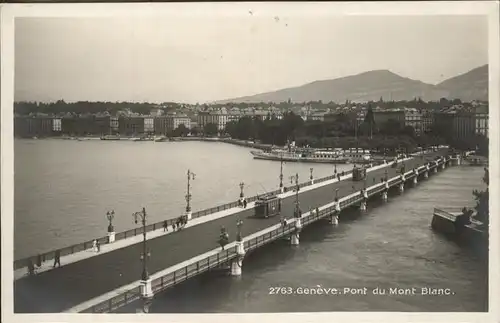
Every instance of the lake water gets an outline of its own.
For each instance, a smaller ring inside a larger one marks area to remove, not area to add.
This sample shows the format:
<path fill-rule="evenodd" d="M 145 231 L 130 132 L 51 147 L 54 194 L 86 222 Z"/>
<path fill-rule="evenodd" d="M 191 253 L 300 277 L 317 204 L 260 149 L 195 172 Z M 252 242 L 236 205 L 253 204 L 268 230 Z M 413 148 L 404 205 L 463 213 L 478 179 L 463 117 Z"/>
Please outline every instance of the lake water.
<path fill-rule="evenodd" d="M 242 277 L 237 278 L 216 274 L 203 275 L 156 296 L 151 309 L 154 313 L 177 312 L 253 312 L 330 311 L 487 311 L 487 266 L 473 249 L 464 248 L 430 230 L 433 207 L 473 205 L 471 190 L 482 187 L 483 168 L 461 166 L 448 169 L 419 183 L 417 189 L 408 189 L 402 196 L 392 195 L 388 204 L 372 202 L 367 213 L 355 219 L 342 221 L 336 228 L 321 222 L 306 228 L 301 235 L 300 246 L 292 247 L 282 240 L 259 250 L 245 258 Z M 116 212 L 115 224 L 117 232 L 133 227 L 132 212 L 145 206 L 153 222 L 180 214 L 185 206 L 186 172 L 188 167 L 196 173 L 196 180 L 192 183 L 193 209 L 196 210 L 235 200 L 239 194 L 239 182 L 246 182 L 245 193 L 249 195 L 278 188 L 279 162 L 253 160 L 247 148 L 220 143 L 186 142 L 163 143 L 105 142 L 99 141 L 15 140 L 15 259 L 106 234 L 106 211 L 112 209 Z M 368 294 L 346 295 L 270 295 L 270 289 L 275 287 L 312 288 L 318 285 L 327 288 L 367 288 Z M 452 294 L 444 296 L 414 295 L 374 295 L 370 292 L 377 287 L 388 291 L 392 288 L 448 288 Z M 297 173 L 305 181 L 312 166 L 316 177 L 332 175 L 332 165 L 290 163 L 285 165 L 285 177 Z M 135 312 L 137 304 L 131 304 L 120 312 Z"/>

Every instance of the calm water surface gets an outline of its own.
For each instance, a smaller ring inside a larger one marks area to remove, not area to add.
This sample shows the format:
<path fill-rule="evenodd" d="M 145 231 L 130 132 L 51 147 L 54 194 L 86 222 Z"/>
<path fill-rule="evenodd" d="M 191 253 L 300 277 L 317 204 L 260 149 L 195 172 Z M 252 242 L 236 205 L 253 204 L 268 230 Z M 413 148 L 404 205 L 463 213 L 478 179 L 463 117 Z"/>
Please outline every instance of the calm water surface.
<path fill-rule="evenodd" d="M 198 277 L 155 297 L 151 310 L 156 313 L 177 312 L 247 312 L 322 311 L 487 311 L 487 267 L 473 250 L 462 247 L 432 231 L 430 225 L 433 208 L 437 206 L 460 206 L 473 204 L 471 190 L 482 187 L 483 169 L 463 166 L 451 168 L 418 184 L 419 189 L 408 189 L 402 196 L 391 195 L 389 203 L 371 202 L 367 213 L 354 219 L 342 221 L 337 228 L 321 222 L 306 228 L 301 235 L 300 247 L 292 247 L 280 240 L 245 257 L 242 277 L 236 278 L 214 273 Z M 247 195 L 273 189 L 278 185 L 279 163 L 253 160 L 248 149 L 224 144 L 194 142 L 190 143 L 79 142 L 48 140 L 40 141 L 16 141 L 16 174 L 15 255 L 20 257 L 104 234 L 106 229 L 105 211 L 114 208 L 117 213 L 116 226 L 119 231 L 132 227 L 130 214 L 144 205 L 148 208 L 152 221 L 179 214 L 184 208 L 185 170 L 190 167 L 198 176 L 193 184 L 194 210 L 233 200 L 239 195 L 239 181 L 247 183 Z M 368 295 L 269 295 L 271 287 L 314 287 L 318 285 L 327 288 L 368 288 Z M 370 291 L 375 288 L 449 288 L 454 294 L 449 296 L 395 295 L 373 295 Z M 287 176 L 298 171 L 302 179 L 308 177 L 310 165 L 289 163 L 285 167 Z M 330 175 L 332 170 L 329 165 L 312 165 L 317 176 Z M 139 303 L 123 308 L 120 312 L 135 312 Z"/>

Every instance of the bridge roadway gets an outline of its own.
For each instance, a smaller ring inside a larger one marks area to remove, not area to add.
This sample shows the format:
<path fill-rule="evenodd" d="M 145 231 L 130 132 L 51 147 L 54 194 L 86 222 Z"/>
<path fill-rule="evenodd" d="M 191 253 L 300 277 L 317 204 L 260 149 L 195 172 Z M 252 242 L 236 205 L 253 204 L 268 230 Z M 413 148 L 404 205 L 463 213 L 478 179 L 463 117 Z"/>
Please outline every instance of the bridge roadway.
<path fill-rule="evenodd" d="M 142 265 L 140 260 L 141 244 L 136 244 L 104 254 L 99 255 L 33 276 L 20 279 L 14 282 L 14 311 L 18 313 L 55 313 L 60 312 L 140 279 L 142 269 Z M 265 219 L 257 219 L 252 217 L 254 210 L 250 209 L 243 210 L 239 213 L 194 226 L 172 234 L 162 236 L 148 241 L 148 247 L 151 251 L 148 267 L 150 274 L 154 273 L 211 250 L 218 246 L 217 241 L 221 226 L 227 227 L 232 242 L 235 238 L 236 222 L 239 218 L 244 221 L 242 229 L 244 236 L 260 231 L 279 222 L 280 217 Z M 305 211 L 331 202 L 335 195 L 335 188 L 339 189 L 338 194 L 339 198 L 353 193 L 352 186 L 358 191 L 362 189 L 364 185 L 363 181 L 355 182 L 348 179 L 320 187 L 313 190 L 304 192 L 299 195 L 301 209 Z M 399 173 L 397 168 L 387 167 L 367 173 L 367 185 L 381 180 L 385 175 L 386 168 L 390 177 L 395 176 Z M 442 151 L 428 154 L 425 159 L 418 157 L 405 162 L 407 171 L 419 166 L 439 155 L 443 155 Z M 295 195 L 282 199 L 282 215 L 286 217 L 293 217 Z"/>

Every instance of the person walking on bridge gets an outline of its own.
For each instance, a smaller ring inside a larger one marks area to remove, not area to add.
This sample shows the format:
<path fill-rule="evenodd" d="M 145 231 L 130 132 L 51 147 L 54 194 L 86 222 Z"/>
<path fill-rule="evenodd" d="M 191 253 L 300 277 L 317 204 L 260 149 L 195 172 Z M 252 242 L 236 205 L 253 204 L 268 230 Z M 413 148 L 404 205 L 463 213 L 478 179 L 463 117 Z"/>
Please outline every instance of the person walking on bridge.
<path fill-rule="evenodd" d="M 55 253 L 54 259 L 54 263 L 53 268 L 55 268 L 57 264 L 59 268 L 61 266 L 60 259 L 60 250 L 56 250 Z"/>
<path fill-rule="evenodd" d="M 243 201 L 243 205 L 246 210 L 247 207 L 247 202 L 245 198 Z"/>
<path fill-rule="evenodd" d="M 168 223 L 166 219 L 163 224 L 164 233 L 165 232 L 169 231 L 168 230 Z"/>

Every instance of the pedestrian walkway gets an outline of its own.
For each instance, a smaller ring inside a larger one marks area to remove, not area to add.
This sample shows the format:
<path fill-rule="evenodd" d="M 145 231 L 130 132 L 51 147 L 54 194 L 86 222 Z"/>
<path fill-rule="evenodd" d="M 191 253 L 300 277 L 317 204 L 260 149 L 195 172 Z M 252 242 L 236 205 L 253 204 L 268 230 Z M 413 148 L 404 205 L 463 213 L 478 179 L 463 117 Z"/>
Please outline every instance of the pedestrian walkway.
<path fill-rule="evenodd" d="M 129 238 L 118 240 L 109 244 L 101 244 L 99 253 L 92 248 L 61 257 L 61 267 L 70 264 L 96 256 L 107 253 L 139 243 L 143 241 L 143 234 L 133 236 Z M 236 207 L 189 220 L 182 230 L 185 230 L 191 227 L 238 213 L 242 211 L 242 207 Z M 328 185 L 339 182 L 338 178 L 306 186 L 300 189 L 299 194 L 306 192 Z M 146 236 L 147 241 L 153 239 L 170 234 L 175 233 L 170 226 L 166 233 L 163 228 L 148 232 Z M 41 266 L 35 268 L 35 274 L 58 269 L 53 267 L 53 261 L 44 261 Z M 21 268 L 14 271 L 14 281 L 27 276 L 28 272 L 27 268 Z M 392 161 L 390 163 L 378 165 L 370 168 L 366 171 L 370 172 L 378 170 L 391 165 Z M 281 194 L 279 194 L 280 198 L 288 198 L 296 193 L 292 190 Z M 352 178 L 351 173 L 340 177 L 340 181 Z M 255 206 L 255 202 L 251 202 L 247 204 L 247 209 L 251 209 Z M 399 161 L 409 160 L 412 158 L 406 158 Z"/>

